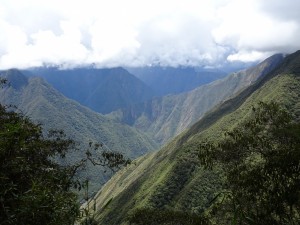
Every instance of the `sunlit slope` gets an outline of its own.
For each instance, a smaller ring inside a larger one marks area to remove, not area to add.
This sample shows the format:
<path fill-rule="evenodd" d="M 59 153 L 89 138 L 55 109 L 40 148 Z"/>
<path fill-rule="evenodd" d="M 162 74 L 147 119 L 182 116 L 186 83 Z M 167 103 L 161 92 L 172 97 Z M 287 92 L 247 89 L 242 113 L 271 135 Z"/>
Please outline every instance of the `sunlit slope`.
<path fill-rule="evenodd" d="M 278 54 L 269 58 L 257 65 L 246 70 L 231 74 L 224 78 L 213 82 L 209 84 L 203 85 L 189 92 L 176 95 L 170 95 L 160 98 L 155 98 L 142 104 L 135 105 L 131 107 L 120 110 L 111 115 L 121 121 L 133 126 L 142 131 L 147 133 L 157 141 L 161 145 L 165 143 L 199 120 L 204 114 L 215 106 L 253 83 L 260 77 L 275 69 L 279 63 L 283 61 L 283 54 Z"/>
<path fill-rule="evenodd" d="M 95 197 L 96 205 L 96 219 L 103 224 L 122 224 L 127 215 L 132 213 L 135 209 L 145 207 L 179 210 L 189 212 L 199 213 L 205 211 L 210 205 L 212 200 L 220 190 L 222 177 L 221 172 L 216 170 L 210 171 L 203 170 L 200 165 L 195 154 L 198 150 L 198 145 L 200 141 L 206 138 L 216 141 L 223 137 L 223 132 L 234 127 L 247 118 L 252 109 L 252 106 L 261 101 L 274 101 L 278 102 L 300 119 L 300 51 L 286 57 L 279 68 L 263 77 L 254 84 L 243 91 L 236 96 L 217 107 L 205 116 L 188 130 L 177 137 L 158 152 L 150 154 L 139 159 L 129 167 L 121 171 L 111 179 Z"/>

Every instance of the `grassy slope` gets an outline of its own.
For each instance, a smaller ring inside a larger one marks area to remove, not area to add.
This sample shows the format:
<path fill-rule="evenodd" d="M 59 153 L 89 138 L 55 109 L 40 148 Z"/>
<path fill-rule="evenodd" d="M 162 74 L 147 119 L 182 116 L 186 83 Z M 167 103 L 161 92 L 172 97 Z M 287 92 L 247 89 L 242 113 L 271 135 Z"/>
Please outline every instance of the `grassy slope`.
<path fill-rule="evenodd" d="M 16 105 L 23 113 L 31 118 L 36 122 L 41 123 L 47 130 L 52 129 L 61 129 L 65 131 L 68 136 L 80 143 L 86 144 L 90 141 L 102 142 L 111 149 L 125 153 L 128 156 L 134 158 L 152 150 L 156 149 L 155 143 L 149 139 L 146 135 L 129 126 L 118 123 L 109 119 L 102 115 L 82 106 L 76 102 L 65 97 L 40 78 L 34 77 L 27 80 L 17 71 L 9 71 L 3 76 L 8 76 L 9 79 L 13 79 L 11 87 L 0 90 L 0 101 L 3 103 Z M 96 183 L 94 188 L 99 188 L 98 182 L 103 183 L 107 177 L 98 172 L 94 168 L 89 175 L 92 176 L 92 183 Z M 72 157 L 80 157 L 83 153 L 74 154 Z"/>
<path fill-rule="evenodd" d="M 199 212 L 209 207 L 209 202 L 221 188 L 221 180 L 220 171 L 206 171 L 201 168 L 194 154 L 197 150 L 198 143 L 205 138 L 216 140 L 222 138 L 223 131 L 235 127 L 238 123 L 247 118 L 253 105 L 260 101 L 269 101 L 274 100 L 280 103 L 295 114 L 297 118 L 300 118 L 300 51 L 287 57 L 280 68 L 261 79 L 255 84 L 245 90 L 235 97 L 223 103 L 197 123 L 190 129 L 179 136 L 158 152 L 150 154 L 139 159 L 132 165 L 128 168 L 121 171 L 109 181 L 95 197 L 97 205 L 96 218 L 104 224 L 121 224 L 127 214 L 133 212 L 134 208 L 144 207 L 169 208 L 186 211 Z"/>
<path fill-rule="evenodd" d="M 224 100 L 253 83 L 257 78 L 275 68 L 282 60 L 283 56 L 278 54 L 271 57 L 258 65 L 246 70 L 234 73 L 220 80 L 199 87 L 192 91 L 176 95 L 171 95 L 160 98 L 156 98 L 143 104 L 137 105 L 122 111 L 120 110 L 114 114 L 117 117 L 121 120 L 126 122 L 147 133 L 157 141 L 158 143 L 163 144 L 189 127 L 201 118 L 205 113 Z"/>

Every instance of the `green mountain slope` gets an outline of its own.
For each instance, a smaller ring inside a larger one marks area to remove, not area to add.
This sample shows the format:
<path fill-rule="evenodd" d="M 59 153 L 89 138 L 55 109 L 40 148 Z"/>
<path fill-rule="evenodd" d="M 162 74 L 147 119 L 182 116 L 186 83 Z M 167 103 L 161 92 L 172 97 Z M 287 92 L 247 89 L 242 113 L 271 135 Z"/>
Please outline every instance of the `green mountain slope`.
<path fill-rule="evenodd" d="M 235 127 L 249 116 L 253 106 L 262 101 L 276 101 L 300 119 L 300 51 L 286 57 L 279 67 L 274 71 L 262 77 L 255 83 L 241 92 L 236 96 L 223 103 L 205 116 L 188 130 L 177 137 L 158 152 L 152 153 L 140 158 L 131 166 L 117 173 L 98 193 L 95 197 L 96 207 L 95 218 L 102 224 L 124 224 L 125 217 L 133 213 L 135 209 L 146 207 L 177 210 L 188 212 L 200 213 L 204 211 L 211 205 L 211 201 L 221 189 L 221 185 L 222 177 L 217 169 L 210 171 L 205 170 L 200 166 L 196 156 L 198 149 L 198 144 L 205 138 L 215 141 L 222 139 L 225 130 L 229 130 Z"/>
<path fill-rule="evenodd" d="M 10 104 L 14 105 L 26 115 L 36 122 L 41 123 L 46 130 L 53 129 L 63 129 L 67 135 L 80 143 L 86 144 L 90 141 L 102 142 L 109 148 L 113 150 L 122 152 L 129 157 L 134 158 L 156 149 L 155 143 L 149 139 L 146 135 L 127 125 L 123 125 L 113 121 L 100 114 L 93 111 L 81 105 L 76 102 L 65 97 L 53 88 L 40 77 L 36 77 L 26 78 L 23 74 L 16 70 L 9 70 L 0 74 L 10 82 L 10 87 L 6 88 L 0 90 L 0 99 L 1 103 Z M 106 177 L 93 170 L 93 182 L 98 183 L 103 183 Z M 76 155 L 72 157 L 80 157 Z"/>
<path fill-rule="evenodd" d="M 248 69 L 230 75 L 220 80 L 199 87 L 189 92 L 176 95 L 170 95 L 160 98 L 155 98 L 142 104 L 138 104 L 110 114 L 112 118 L 117 118 L 117 120 L 124 122 L 137 128 L 142 131 L 147 133 L 157 141 L 161 145 L 165 143 L 199 120 L 204 114 L 215 106 L 244 88 L 249 86 L 260 77 L 276 68 L 276 67 L 283 59 L 283 55 L 277 54 L 257 65 Z"/>

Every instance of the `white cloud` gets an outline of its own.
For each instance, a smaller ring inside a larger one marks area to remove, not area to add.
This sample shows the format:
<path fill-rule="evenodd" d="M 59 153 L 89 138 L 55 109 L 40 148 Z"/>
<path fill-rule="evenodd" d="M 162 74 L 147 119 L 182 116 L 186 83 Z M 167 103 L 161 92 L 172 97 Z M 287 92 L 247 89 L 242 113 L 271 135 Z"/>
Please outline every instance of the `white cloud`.
<path fill-rule="evenodd" d="M 258 60 L 260 60 L 267 57 L 268 55 L 268 53 L 266 53 L 255 51 L 240 51 L 240 52 L 233 54 L 229 55 L 227 58 L 227 60 L 231 62 L 232 61 L 252 62 Z"/>
<path fill-rule="evenodd" d="M 184 1 L 178 0 L 109 0 L 63 0 L 0 0 L 0 69 L 15 67 L 40 66 L 44 64 L 57 64 L 67 66 L 85 65 L 92 63 L 102 67 L 109 66 L 138 66 L 159 63 L 163 65 L 203 65 L 212 66 L 225 60 L 232 61 L 250 61 L 259 60 L 271 54 L 278 52 L 291 52 L 300 48 L 300 17 L 297 10 L 300 6 L 299 1 L 291 0 L 263 0 L 213 0 L 209 1 L 189 0 Z"/>
<path fill-rule="evenodd" d="M 231 61 L 236 60 L 249 61 L 260 60 L 271 54 L 278 52 L 289 53 L 300 48 L 299 36 L 300 32 L 299 21 L 296 20 L 284 19 L 276 13 L 263 10 L 267 6 L 260 3 L 263 1 L 255 0 L 242 1 L 234 0 L 217 11 L 218 18 L 221 23 L 212 32 L 217 43 L 229 46 L 235 50 L 228 57 Z M 274 1 L 269 1 L 268 7 L 272 5 Z M 289 14 L 289 12 L 287 11 L 282 14 Z"/>

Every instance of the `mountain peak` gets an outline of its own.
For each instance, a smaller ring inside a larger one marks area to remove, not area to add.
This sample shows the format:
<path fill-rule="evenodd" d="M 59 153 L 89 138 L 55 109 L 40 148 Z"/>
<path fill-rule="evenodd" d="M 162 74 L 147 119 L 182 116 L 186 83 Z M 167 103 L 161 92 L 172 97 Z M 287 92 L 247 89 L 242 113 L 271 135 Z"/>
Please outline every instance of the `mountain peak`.
<path fill-rule="evenodd" d="M 27 85 L 28 83 L 28 78 L 18 70 L 16 69 L 11 69 L 6 71 L 5 71 L 1 73 L 1 76 L 7 79 L 9 85 L 13 88 L 17 90 L 21 89 L 22 87 Z"/>
<path fill-rule="evenodd" d="M 41 76 L 55 88 L 67 97 L 77 101 L 93 110 L 104 114 L 109 113 L 115 110 L 129 106 L 131 104 L 142 102 L 151 98 L 154 94 L 152 90 L 145 84 L 122 67 L 117 67 L 113 68 L 106 68 L 102 69 L 92 68 L 78 68 L 70 70 L 61 70 L 44 68 L 40 68 L 33 70 L 27 72 L 32 75 Z"/>
<path fill-rule="evenodd" d="M 299 75 L 300 71 L 300 50 L 299 50 L 295 52 L 286 56 L 286 60 L 285 61 L 281 67 L 280 72 L 287 73 L 296 74 L 294 75 Z"/>

